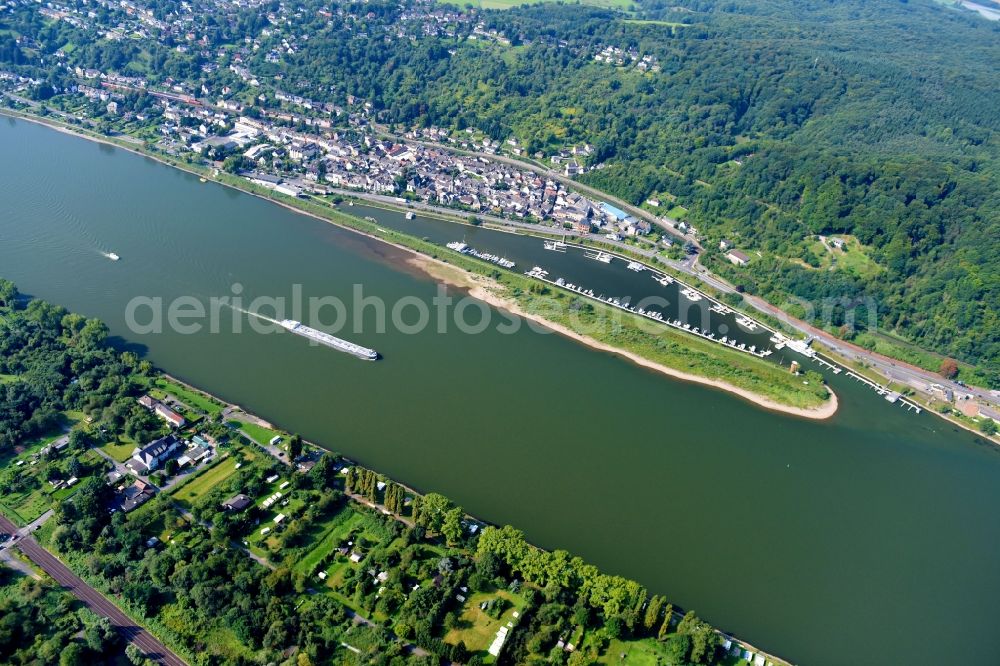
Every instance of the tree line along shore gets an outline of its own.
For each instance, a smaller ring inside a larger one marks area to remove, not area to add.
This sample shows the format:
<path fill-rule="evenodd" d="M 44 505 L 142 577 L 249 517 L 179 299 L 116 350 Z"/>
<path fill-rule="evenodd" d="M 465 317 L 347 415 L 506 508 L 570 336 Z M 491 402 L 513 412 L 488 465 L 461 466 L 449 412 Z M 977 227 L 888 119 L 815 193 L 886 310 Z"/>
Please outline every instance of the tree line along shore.
<path fill-rule="evenodd" d="M 684 612 L 631 580 L 606 574 L 566 552 L 539 550 L 514 528 L 486 525 L 438 493 L 419 493 L 168 376 L 160 375 L 146 360 L 108 347 L 106 326 L 36 299 L 24 304 L 12 283 L 0 281 L 0 491 L 0 511 L 22 526 L 51 514 L 35 532 L 36 539 L 192 664 L 436 663 L 605 663 L 625 653 L 673 664 L 737 664 L 750 655 L 784 663 L 713 629 L 692 612 Z M 95 620 L 84 618 L 85 636 L 40 634 L 31 642 L 0 639 L 0 656 L 33 656 L 58 644 L 86 664 L 123 649 Z M 9 580 L 2 584 L 35 600 L 49 585 Z M 146 445 L 170 440 L 180 445 L 160 455 Z M 132 648 L 128 655 L 137 664 L 146 659 Z"/>

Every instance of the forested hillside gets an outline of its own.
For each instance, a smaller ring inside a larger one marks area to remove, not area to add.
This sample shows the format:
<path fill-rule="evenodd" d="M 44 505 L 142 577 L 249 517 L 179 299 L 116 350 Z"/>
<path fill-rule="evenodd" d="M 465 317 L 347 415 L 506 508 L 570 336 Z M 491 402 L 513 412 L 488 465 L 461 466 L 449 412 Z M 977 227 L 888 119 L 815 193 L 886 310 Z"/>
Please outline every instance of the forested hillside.
<path fill-rule="evenodd" d="M 867 295 L 877 303 L 880 325 L 945 354 L 990 366 L 995 383 L 999 373 L 1000 251 L 995 243 L 1000 223 L 997 151 L 1000 93 L 995 81 L 1000 32 L 994 24 L 929 2 L 859 1 L 800 3 L 787 0 L 692 2 L 645 8 L 649 21 L 612 21 L 606 12 L 578 7 L 540 6 L 486 16 L 488 25 L 512 37 L 512 46 L 493 43 L 460 48 L 452 55 L 433 43 L 396 51 L 355 41 L 334 43 L 316 40 L 293 60 L 296 71 L 333 82 L 353 70 L 343 89 L 376 102 L 388 122 L 479 127 L 498 140 L 514 133 L 532 154 L 590 141 L 597 149 L 589 162 L 604 165 L 582 179 L 639 204 L 651 195 L 673 195 L 713 246 L 724 237 L 763 255 L 744 270 L 718 260 L 711 265 L 745 287 L 783 304 L 789 294 L 813 300 L 836 298 L 832 326 L 842 324 L 843 310 Z M 819 270 L 808 236 L 836 233 L 855 235 L 874 265 L 869 272 Z M 595 62 L 591 56 L 607 44 L 655 55 L 663 70 L 653 73 Z"/>
<path fill-rule="evenodd" d="M 862 303 L 860 317 L 877 308 L 879 327 L 935 351 L 981 366 L 991 384 L 1000 386 L 1000 163 L 998 159 L 1000 24 L 930 0 L 652 0 L 627 13 L 573 5 L 547 4 L 440 19 L 431 29 L 406 30 L 427 3 L 344 3 L 331 6 L 307 1 L 296 14 L 296 31 L 309 36 L 293 49 L 281 46 L 282 34 L 260 12 L 227 8 L 225 17 L 206 11 L 193 18 L 208 47 L 241 48 L 240 61 L 262 81 L 276 81 L 283 91 L 345 106 L 352 97 L 368 101 L 379 121 L 399 130 L 411 126 L 474 127 L 499 140 L 516 137 L 529 155 L 592 144 L 583 180 L 638 204 L 654 196 L 701 231 L 706 265 L 782 306 L 793 296 L 833 309 L 829 327 L 839 328 L 850 308 Z M 12 33 L 31 33 L 39 42 L 36 49 L 10 43 L 0 16 L 0 61 L 66 84 L 66 74 L 48 67 L 44 55 L 70 43 L 66 63 L 146 77 L 155 82 L 191 79 L 254 105 L 260 92 L 224 69 L 203 71 L 207 50 L 181 53 L 168 40 L 83 41 L 64 23 L 45 23 L 35 14 L 28 26 L 11 21 Z M 753 257 L 748 267 L 733 268 L 715 249 L 724 237 Z M 649 57 L 650 68 L 595 59 L 608 47 Z M 143 4 L 164 22 L 183 12 L 175 2 L 152 0 Z M 840 235 L 850 256 L 836 253 L 817 236 Z M 242 49 L 245 36 L 278 48 Z"/>
<path fill-rule="evenodd" d="M 393 62 L 381 95 L 394 121 L 478 125 L 499 139 L 512 130 L 534 153 L 588 140 L 597 147 L 591 162 L 605 167 L 584 176 L 584 180 L 639 204 L 651 195 L 674 195 L 713 247 L 722 237 L 762 254 L 744 270 L 716 260 L 711 267 L 780 304 L 791 294 L 811 300 L 871 297 L 878 305 L 879 325 L 941 352 L 990 366 L 996 384 L 1000 351 L 1000 273 L 997 135 L 1000 101 L 994 65 L 1000 60 L 997 26 L 932 4 L 889 2 L 796 3 L 773 0 L 764 2 L 686 3 L 686 10 L 648 10 L 656 19 L 688 26 L 607 22 L 597 11 L 538 7 L 495 18 L 501 30 L 566 38 L 570 48 L 540 44 L 524 49 L 492 46 L 461 50 L 444 66 L 417 52 L 402 67 Z M 875 265 L 870 273 L 821 270 L 807 237 L 835 233 L 855 235 Z M 645 74 L 572 56 L 576 44 L 583 51 L 593 44 L 632 45 L 659 58 L 663 71 Z M 837 304 L 832 325 L 842 324 L 843 305 Z"/>

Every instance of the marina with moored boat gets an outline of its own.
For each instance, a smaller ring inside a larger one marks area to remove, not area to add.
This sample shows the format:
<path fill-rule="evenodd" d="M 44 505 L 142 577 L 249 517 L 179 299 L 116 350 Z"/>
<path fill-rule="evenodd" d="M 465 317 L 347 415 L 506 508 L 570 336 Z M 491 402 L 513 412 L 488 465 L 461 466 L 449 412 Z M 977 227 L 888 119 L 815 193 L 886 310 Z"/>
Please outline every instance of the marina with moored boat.
<path fill-rule="evenodd" d="M 584 256 L 589 259 L 592 259 L 601 263 L 610 264 L 613 258 L 612 255 L 606 252 L 598 250 L 585 252 Z"/>
<path fill-rule="evenodd" d="M 702 298 L 701 294 L 694 290 L 688 287 L 681 290 L 680 293 L 683 296 L 688 300 L 692 302 L 697 302 L 703 299 Z"/>
<path fill-rule="evenodd" d="M 497 265 L 503 268 L 510 269 L 514 268 L 516 263 L 501 256 L 479 251 L 463 242 L 456 241 L 447 243 L 446 247 L 456 251 Z"/>
<path fill-rule="evenodd" d="M 524 275 L 576 293 L 582 296 L 626 312 L 631 313 L 684 332 L 690 333 L 699 337 L 760 358 L 765 358 L 774 352 L 770 349 L 758 349 L 756 345 L 749 345 L 727 337 L 717 338 L 714 333 L 682 321 L 665 317 L 661 311 L 630 305 L 630 298 L 621 299 L 614 297 L 595 294 L 593 290 L 568 282 L 564 278 L 548 279 L 548 271 L 536 265 Z"/>
<path fill-rule="evenodd" d="M 674 279 L 668 275 L 665 274 L 661 275 L 657 275 L 655 274 L 651 277 L 658 283 L 663 286 L 668 286 L 674 283 Z"/>

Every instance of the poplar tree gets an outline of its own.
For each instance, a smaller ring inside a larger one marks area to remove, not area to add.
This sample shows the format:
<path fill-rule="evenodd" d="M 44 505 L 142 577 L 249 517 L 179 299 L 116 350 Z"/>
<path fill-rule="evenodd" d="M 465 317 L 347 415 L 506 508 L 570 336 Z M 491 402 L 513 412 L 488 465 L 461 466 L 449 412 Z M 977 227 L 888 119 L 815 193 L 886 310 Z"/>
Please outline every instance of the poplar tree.
<path fill-rule="evenodd" d="M 647 606 L 643 622 L 643 626 L 647 633 L 652 633 L 656 628 L 660 622 L 660 616 L 666 599 L 660 595 L 654 595 Z"/>
<path fill-rule="evenodd" d="M 421 525 L 421 516 L 422 500 L 420 496 L 415 496 L 411 503 L 411 516 L 413 521 L 415 525 Z"/>
<path fill-rule="evenodd" d="M 294 461 L 300 456 L 302 455 L 303 449 L 302 439 L 297 433 L 289 439 L 289 454 L 290 460 Z"/>
<path fill-rule="evenodd" d="M 672 604 L 667 604 L 665 611 L 665 615 L 662 623 L 659 629 L 657 637 L 658 641 L 665 641 L 670 631 L 670 625 L 673 614 L 673 608 Z"/>

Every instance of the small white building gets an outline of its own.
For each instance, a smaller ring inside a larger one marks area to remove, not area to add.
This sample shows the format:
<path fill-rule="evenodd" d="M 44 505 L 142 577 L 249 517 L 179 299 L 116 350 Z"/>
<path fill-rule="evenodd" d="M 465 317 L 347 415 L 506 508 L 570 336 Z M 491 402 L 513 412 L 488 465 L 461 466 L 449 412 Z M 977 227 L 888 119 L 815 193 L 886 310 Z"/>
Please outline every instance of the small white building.
<path fill-rule="evenodd" d="M 725 256 L 732 264 L 739 266 L 745 266 L 750 260 L 749 256 L 738 250 L 730 250 Z"/>

